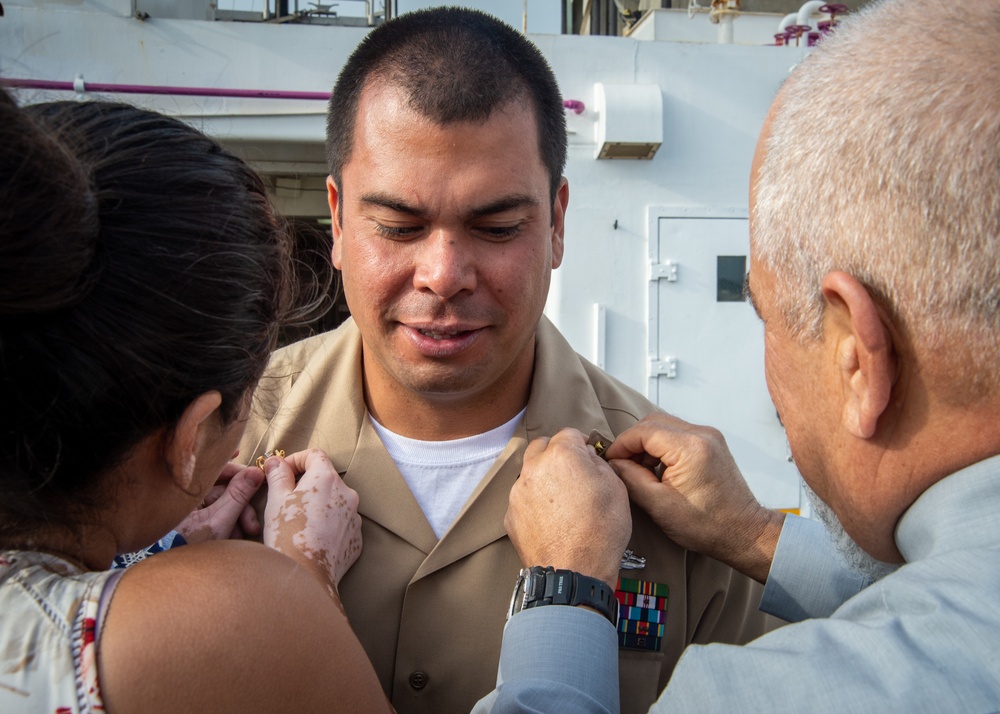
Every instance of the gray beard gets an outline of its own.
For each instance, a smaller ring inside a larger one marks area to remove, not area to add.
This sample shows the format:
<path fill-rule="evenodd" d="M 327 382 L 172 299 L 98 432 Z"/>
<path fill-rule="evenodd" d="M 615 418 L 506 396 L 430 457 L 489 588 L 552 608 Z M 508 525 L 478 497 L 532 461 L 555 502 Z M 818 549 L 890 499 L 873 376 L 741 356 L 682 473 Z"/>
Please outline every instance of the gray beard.
<path fill-rule="evenodd" d="M 834 543 L 837 550 L 849 568 L 861 574 L 870 582 L 874 582 L 898 569 L 899 565 L 884 562 L 876 559 L 863 550 L 846 532 L 833 510 L 803 481 L 802 486 L 817 519 L 823 524 Z"/>

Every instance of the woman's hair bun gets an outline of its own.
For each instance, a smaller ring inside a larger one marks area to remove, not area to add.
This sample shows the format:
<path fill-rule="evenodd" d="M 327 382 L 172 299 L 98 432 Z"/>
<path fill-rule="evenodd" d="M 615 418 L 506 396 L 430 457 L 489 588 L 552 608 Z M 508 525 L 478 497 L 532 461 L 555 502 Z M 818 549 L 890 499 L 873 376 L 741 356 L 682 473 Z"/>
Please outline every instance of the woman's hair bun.
<path fill-rule="evenodd" d="M 71 306 L 86 294 L 96 275 L 93 265 L 98 248 L 99 227 L 98 200 L 92 188 L 89 170 L 74 155 L 67 143 L 72 137 L 52 135 L 18 107 L 7 93 L 0 89 L 0 178 L 0 264 L 4 267 L 0 284 L 0 317 L 37 316 Z"/>

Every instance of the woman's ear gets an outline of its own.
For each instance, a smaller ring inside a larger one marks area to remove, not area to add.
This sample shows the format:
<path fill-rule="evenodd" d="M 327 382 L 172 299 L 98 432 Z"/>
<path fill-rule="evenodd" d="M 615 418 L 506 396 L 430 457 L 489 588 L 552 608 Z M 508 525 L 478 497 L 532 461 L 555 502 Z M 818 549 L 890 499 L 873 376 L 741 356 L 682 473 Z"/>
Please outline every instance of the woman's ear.
<path fill-rule="evenodd" d="M 188 405 L 180 417 L 166 446 L 166 459 L 169 466 L 171 477 L 182 491 L 194 495 L 192 488 L 198 456 L 206 443 L 217 437 L 217 420 L 211 418 L 217 413 L 222 401 L 221 394 L 215 390 L 201 395 Z"/>

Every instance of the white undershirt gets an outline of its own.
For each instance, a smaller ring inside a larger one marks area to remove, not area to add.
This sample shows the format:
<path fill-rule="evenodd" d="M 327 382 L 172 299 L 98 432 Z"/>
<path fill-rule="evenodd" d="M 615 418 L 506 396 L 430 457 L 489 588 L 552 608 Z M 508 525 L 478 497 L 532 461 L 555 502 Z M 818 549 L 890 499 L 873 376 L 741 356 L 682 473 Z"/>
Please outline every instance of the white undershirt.
<path fill-rule="evenodd" d="M 511 439 L 525 411 L 524 409 L 508 422 L 485 433 L 455 440 L 441 441 L 424 441 L 412 439 L 393 433 L 370 417 L 372 424 L 390 456 L 396 464 L 438 539 L 442 537 L 457 517 L 472 493 Z"/>

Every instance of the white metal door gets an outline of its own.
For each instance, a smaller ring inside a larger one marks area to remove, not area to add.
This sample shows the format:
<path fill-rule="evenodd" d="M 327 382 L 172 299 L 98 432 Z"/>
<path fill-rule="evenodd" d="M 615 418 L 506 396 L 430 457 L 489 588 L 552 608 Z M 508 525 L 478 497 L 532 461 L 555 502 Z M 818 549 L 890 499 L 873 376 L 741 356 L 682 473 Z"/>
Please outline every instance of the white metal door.
<path fill-rule="evenodd" d="M 800 498 L 798 473 L 789 460 L 786 438 L 766 388 L 763 366 L 763 332 L 761 323 L 742 297 L 742 278 L 748 267 L 748 228 L 745 210 L 719 211 L 715 215 L 699 216 L 664 209 L 650 212 L 649 341 L 650 351 L 649 398 L 669 412 L 691 422 L 714 426 L 722 432 L 740 468 L 758 499 L 768 507 L 798 509 Z"/>

